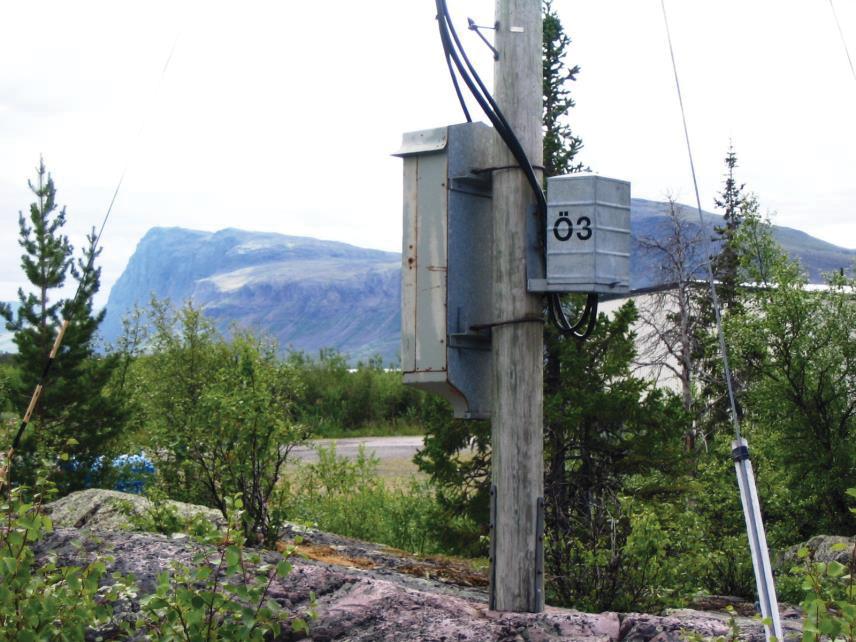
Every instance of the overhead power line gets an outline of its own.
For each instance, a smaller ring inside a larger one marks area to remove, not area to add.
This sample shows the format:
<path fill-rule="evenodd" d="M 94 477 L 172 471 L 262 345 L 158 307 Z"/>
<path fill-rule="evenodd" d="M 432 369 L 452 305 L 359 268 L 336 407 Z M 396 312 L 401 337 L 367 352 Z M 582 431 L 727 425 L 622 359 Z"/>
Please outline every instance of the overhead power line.
<path fill-rule="evenodd" d="M 829 0 L 829 4 L 838 30 L 842 43 L 853 78 L 856 80 L 856 67 L 855 67 L 848 47 L 846 38 L 834 5 L 833 0 Z"/>

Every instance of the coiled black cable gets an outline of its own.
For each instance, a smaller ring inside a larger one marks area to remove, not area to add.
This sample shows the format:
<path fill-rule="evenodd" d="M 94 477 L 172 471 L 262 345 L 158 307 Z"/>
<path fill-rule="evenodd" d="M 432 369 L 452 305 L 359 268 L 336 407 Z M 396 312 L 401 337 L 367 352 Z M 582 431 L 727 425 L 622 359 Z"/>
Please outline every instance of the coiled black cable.
<path fill-rule="evenodd" d="M 446 60 L 458 98 L 468 122 L 471 120 L 451 63 L 453 63 L 463 81 L 514 157 L 534 193 L 537 203 L 536 215 L 546 226 L 547 204 L 543 189 L 519 140 L 466 54 L 450 17 L 446 0 L 435 0 L 439 30 Z M 588 294 L 584 310 L 579 320 L 571 325 L 562 307 L 560 293 L 547 293 L 549 316 L 561 334 L 581 340 L 586 339 L 594 329 L 597 317 L 597 294 L 593 293 Z M 584 325 L 586 330 L 579 332 Z"/>

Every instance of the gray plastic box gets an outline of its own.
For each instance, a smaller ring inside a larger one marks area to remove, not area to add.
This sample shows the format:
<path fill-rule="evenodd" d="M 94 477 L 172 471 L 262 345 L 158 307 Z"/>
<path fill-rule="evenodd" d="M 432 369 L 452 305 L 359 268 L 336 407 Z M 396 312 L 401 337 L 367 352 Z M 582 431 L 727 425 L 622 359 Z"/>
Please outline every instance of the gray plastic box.
<path fill-rule="evenodd" d="M 630 234 L 630 183 L 593 174 L 572 174 L 548 178 L 547 196 L 548 202 L 546 233 L 546 279 L 529 279 L 529 291 L 542 292 L 625 293 L 629 291 Z"/>

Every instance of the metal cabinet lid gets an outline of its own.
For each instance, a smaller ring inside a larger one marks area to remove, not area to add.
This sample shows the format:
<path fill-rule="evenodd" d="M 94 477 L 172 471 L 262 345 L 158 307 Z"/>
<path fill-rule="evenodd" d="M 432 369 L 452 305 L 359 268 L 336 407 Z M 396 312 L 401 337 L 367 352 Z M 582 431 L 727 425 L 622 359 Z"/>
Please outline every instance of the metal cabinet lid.
<path fill-rule="evenodd" d="M 441 127 L 439 128 L 403 133 L 401 148 L 392 156 L 404 157 L 421 154 L 441 151 L 446 148 L 448 140 L 448 127 Z"/>

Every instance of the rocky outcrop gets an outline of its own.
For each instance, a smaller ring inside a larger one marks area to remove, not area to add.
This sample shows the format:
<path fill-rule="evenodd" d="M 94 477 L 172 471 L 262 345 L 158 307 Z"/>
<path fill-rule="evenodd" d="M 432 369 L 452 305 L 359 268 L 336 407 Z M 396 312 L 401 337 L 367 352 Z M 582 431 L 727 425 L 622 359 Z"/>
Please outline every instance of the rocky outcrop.
<path fill-rule="evenodd" d="M 807 548 L 812 559 L 817 562 L 825 562 L 836 561 L 842 564 L 846 565 L 853 559 L 856 552 L 856 536 L 852 537 L 822 535 L 818 535 L 801 544 L 790 547 L 783 552 L 776 560 L 777 566 L 784 569 L 789 568 L 798 562 L 798 551 L 803 548 Z"/>
<path fill-rule="evenodd" d="M 293 570 L 286 578 L 274 580 L 269 596 L 294 614 L 305 614 L 309 607 L 311 594 L 315 593 L 317 616 L 311 623 L 311 640 L 361 642 L 399 641 L 522 642 L 553 642 L 573 640 L 642 642 L 652 640 L 659 642 L 684 640 L 691 633 L 708 638 L 729 634 L 727 616 L 687 610 L 660 617 L 651 615 L 610 613 L 590 614 L 566 609 L 548 608 L 541 614 L 502 613 L 490 611 L 483 596 L 479 597 L 472 589 L 461 595 L 435 590 L 435 582 L 388 570 L 384 573 L 309 559 L 293 558 Z M 45 538 L 38 546 L 39 557 L 55 556 L 59 564 L 82 564 L 100 557 L 108 557 L 108 572 L 133 573 L 143 594 L 153 589 L 156 576 L 176 562 L 190 564 L 200 545 L 186 539 L 147 534 L 60 528 Z M 764 640 L 761 626 L 753 620 L 738 618 L 742 640 Z M 283 639 L 304 639 L 289 633 Z M 130 612 L 135 605 L 125 605 Z"/>
<path fill-rule="evenodd" d="M 550 607 L 540 614 L 501 613 L 488 610 L 485 573 L 464 562 L 438 557 L 418 557 L 381 546 L 291 525 L 283 531 L 284 542 L 300 541 L 290 575 L 272 582 L 270 596 L 294 615 L 307 613 L 313 592 L 317 597 L 317 616 L 311 623 L 310 639 L 287 633 L 282 639 L 354 642 L 408 641 L 517 642 L 589 641 L 594 642 L 667 642 L 687 639 L 690 633 L 707 639 L 731 634 L 728 614 L 690 610 L 673 611 L 664 616 L 643 614 L 589 613 Z M 60 564 L 80 565 L 100 557 L 108 559 L 108 572 L 133 573 L 143 594 L 152 590 L 157 574 L 170 569 L 173 562 L 190 565 L 201 546 L 187 538 L 128 532 L 117 507 L 124 500 L 144 511 L 146 499 L 109 491 L 89 491 L 72 494 L 49 506 L 58 528 L 38 545 L 39 557 L 55 556 Z M 741 639 L 761 642 L 764 638 L 761 625 L 751 617 L 736 617 Z M 784 613 L 790 638 L 799 639 L 798 614 Z M 214 520 L 220 515 L 206 508 L 177 504 L 186 515 L 203 510 Z M 265 552 L 266 561 L 275 561 L 279 553 Z M 131 613 L 136 607 L 133 603 L 120 606 Z"/>
<path fill-rule="evenodd" d="M 131 530 L 132 526 L 128 515 L 129 511 L 142 516 L 152 505 L 151 501 L 142 496 L 103 489 L 89 489 L 72 493 L 48 505 L 47 509 L 56 527 L 104 531 Z M 197 515 L 201 515 L 212 523 L 221 526 L 225 523 L 219 511 L 202 506 L 167 500 L 167 504 L 182 518 L 188 520 Z"/>

